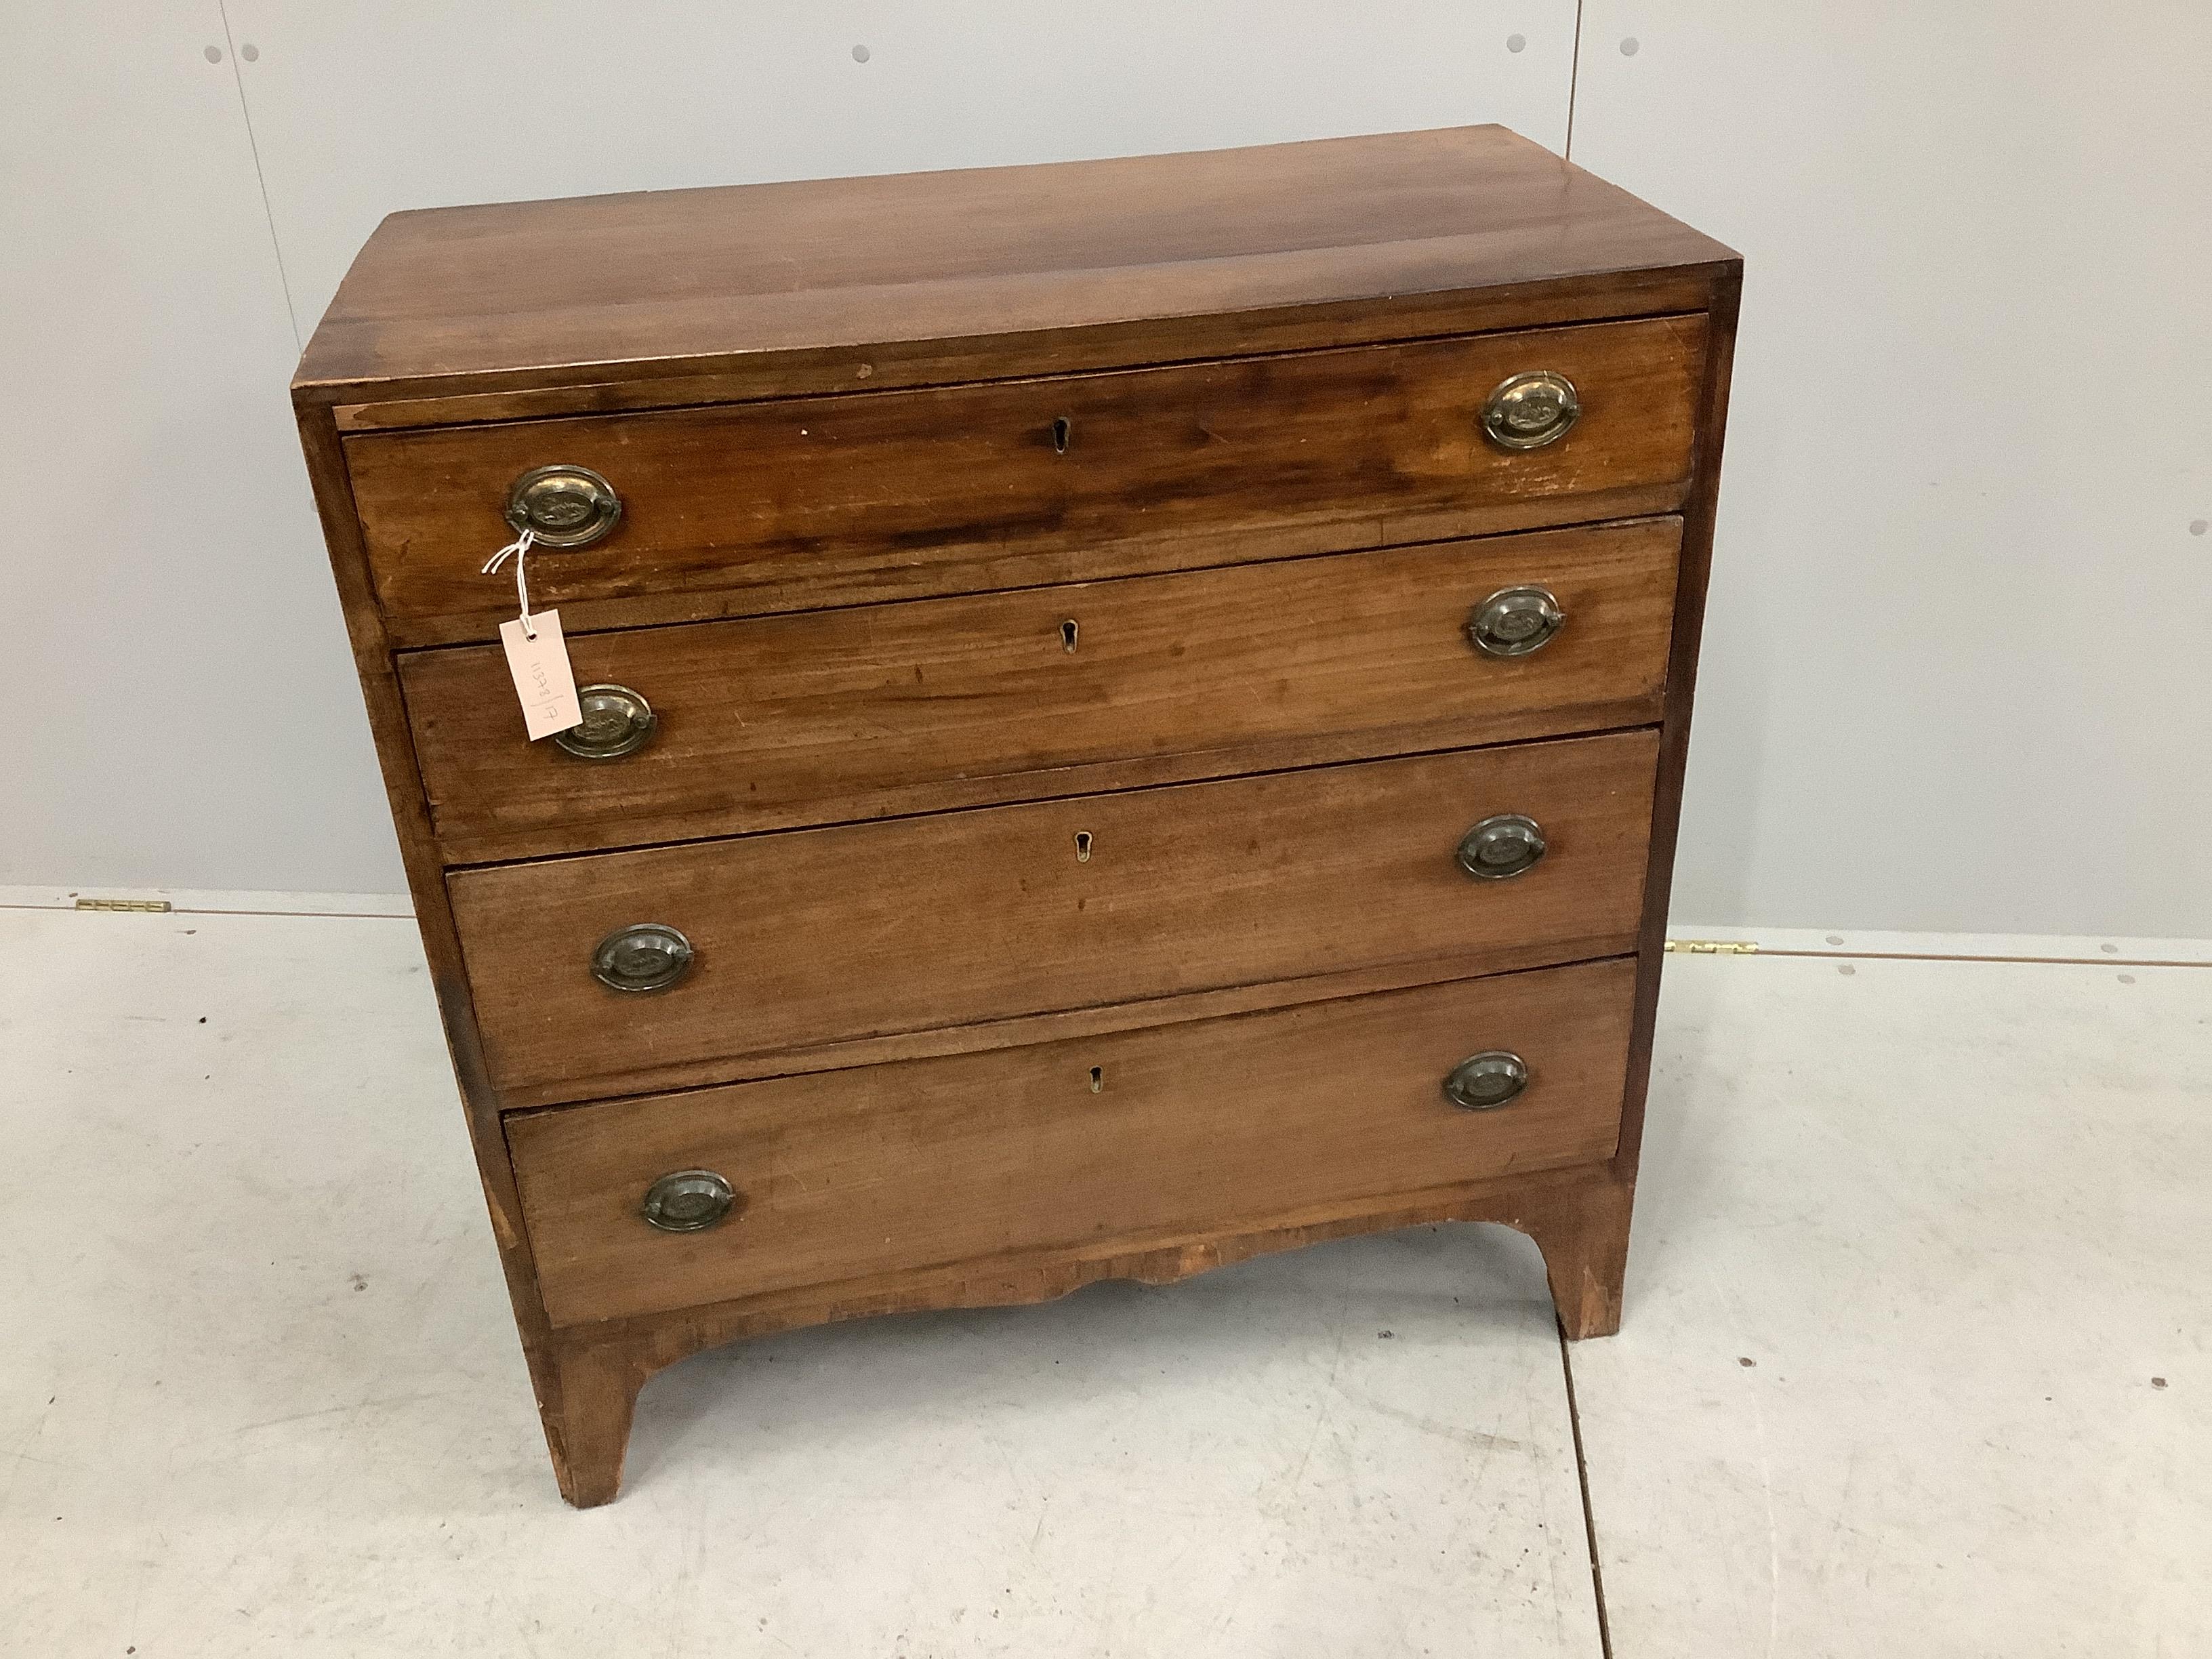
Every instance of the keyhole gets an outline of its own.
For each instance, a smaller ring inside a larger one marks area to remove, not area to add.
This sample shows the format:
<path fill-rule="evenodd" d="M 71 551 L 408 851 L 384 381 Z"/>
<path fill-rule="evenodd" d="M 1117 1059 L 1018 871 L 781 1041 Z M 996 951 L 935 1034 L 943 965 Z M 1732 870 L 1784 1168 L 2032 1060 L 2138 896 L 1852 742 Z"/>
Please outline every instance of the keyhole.
<path fill-rule="evenodd" d="M 1090 832 L 1077 832 L 1075 838 L 1077 855 L 1079 863 L 1087 863 L 1091 859 L 1092 848 L 1092 836 Z"/>
<path fill-rule="evenodd" d="M 1072 421 L 1064 416 L 1054 419 L 1051 424 L 1051 432 L 1053 445 L 1056 453 L 1064 455 L 1067 453 L 1072 437 Z"/>
<path fill-rule="evenodd" d="M 1095 1066 L 1090 1068 L 1089 1073 L 1091 1091 L 1096 1094 L 1103 1091 L 1103 1068 Z"/>
<path fill-rule="evenodd" d="M 1060 629 L 1064 652 L 1073 653 L 1078 647 L 1079 624 L 1075 620 L 1065 620 L 1060 623 Z"/>

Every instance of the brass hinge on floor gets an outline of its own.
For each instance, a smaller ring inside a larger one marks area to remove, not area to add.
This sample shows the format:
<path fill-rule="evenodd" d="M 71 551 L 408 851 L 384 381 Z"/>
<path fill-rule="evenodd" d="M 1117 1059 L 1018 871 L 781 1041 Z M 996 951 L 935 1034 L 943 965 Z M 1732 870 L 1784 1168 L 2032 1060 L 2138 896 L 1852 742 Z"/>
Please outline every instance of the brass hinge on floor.
<path fill-rule="evenodd" d="M 1700 954 L 1737 956 L 1756 954 L 1759 948 L 1755 942 L 1741 941 L 1668 939 L 1665 941 L 1664 949 L 1667 953 Z"/>
<path fill-rule="evenodd" d="M 107 899 L 79 897 L 75 900 L 74 908 L 80 911 L 148 913 L 169 913 L 173 908 L 170 901 L 157 899 Z"/>

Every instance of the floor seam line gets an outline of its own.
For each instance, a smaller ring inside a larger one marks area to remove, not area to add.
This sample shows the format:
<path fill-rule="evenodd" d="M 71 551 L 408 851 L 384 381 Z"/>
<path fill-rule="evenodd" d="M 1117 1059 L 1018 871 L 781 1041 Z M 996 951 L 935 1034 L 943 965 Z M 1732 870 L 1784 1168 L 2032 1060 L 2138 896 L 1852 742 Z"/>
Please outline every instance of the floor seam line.
<path fill-rule="evenodd" d="M 1558 1327 L 1558 1337 L 1584 1527 L 1601 1659 L 1614 1659 L 1586 1455 L 1568 1338 L 1562 1325 Z"/>
<path fill-rule="evenodd" d="M 1763 945 L 1750 956 L 1801 959 L 1929 962 L 1981 964 L 2197 968 L 2212 967 L 2212 961 L 2159 957 L 2131 957 L 2101 954 L 2094 957 L 2008 955 L 1990 953 L 1960 953 L 1798 949 Z M 1702 952 L 1673 952 L 1676 955 L 1696 956 Z"/>
<path fill-rule="evenodd" d="M 166 911 L 144 910 L 127 912 L 82 908 L 70 904 L 0 903 L 0 911 L 18 911 L 82 915 L 130 915 L 149 917 L 204 915 L 284 919 L 331 919 L 415 921 L 413 913 L 382 911 L 331 911 L 276 909 L 244 909 L 177 905 Z"/>

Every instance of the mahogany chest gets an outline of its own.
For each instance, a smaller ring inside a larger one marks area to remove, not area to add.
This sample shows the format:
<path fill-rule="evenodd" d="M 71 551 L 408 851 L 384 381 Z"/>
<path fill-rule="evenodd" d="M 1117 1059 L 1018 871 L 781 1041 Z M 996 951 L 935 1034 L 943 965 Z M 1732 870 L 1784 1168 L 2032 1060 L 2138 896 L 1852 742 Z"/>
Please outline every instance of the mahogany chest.
<path fill-rule="evenodd" d="M 1182 155 L 428 210 L 391 216 L 368 242 L 307 349 L 291 390 L 496 1237 L 562 1492 L 580 1506 L 616 1494 L 636 1392 L 654 1370 L 728 1339 L 882 1310 L 1036 1301 L 1107 1276 L 1158 1282 L 1308 1241 L 1443 1219 L 1502 1221 L 1534 1236 L 1570 1337 L 1617 1327 L 1736 313 L 1741 262 L 1725 247 L 1497 127 Z M 501 548 L 521 562 L 535 623 L 564 632 L 580 720 L 531 741 L 499 637 L 523 605 Z"/>

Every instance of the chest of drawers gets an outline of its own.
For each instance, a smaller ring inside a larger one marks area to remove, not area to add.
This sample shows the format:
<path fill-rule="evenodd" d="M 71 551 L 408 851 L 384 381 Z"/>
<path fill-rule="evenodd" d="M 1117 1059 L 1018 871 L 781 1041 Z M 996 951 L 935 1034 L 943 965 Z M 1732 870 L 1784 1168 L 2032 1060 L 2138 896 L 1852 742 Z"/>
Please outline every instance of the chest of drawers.
<path fill-rule="evenodd" d="M 292 394 L 497 1241 L 562 1492 L 580 1506 L 615 1495 L 636 1394 L 653 1371 L 713 1343 L 875 1311 L 1037 1301 L 1108 1276 L 1163 1282 L 1268 1249 L 1436 1219 L 1502 1221 L 1536 1238 L 1569 1336 L 1617 1327 L 1741 271 L 1729 251 L 1501 129 L 1479 128 L 1176 156 L 433 210 L 387 219 L 362 252 L 304 356 Z M 558 610 L 586 718 L 529 742 L 497 637 L 517 589 L 486 560 L 523 528 L 532 610 Z"/>

